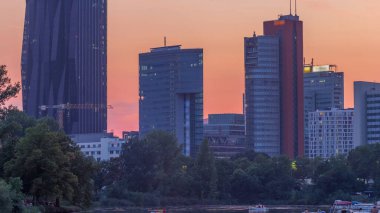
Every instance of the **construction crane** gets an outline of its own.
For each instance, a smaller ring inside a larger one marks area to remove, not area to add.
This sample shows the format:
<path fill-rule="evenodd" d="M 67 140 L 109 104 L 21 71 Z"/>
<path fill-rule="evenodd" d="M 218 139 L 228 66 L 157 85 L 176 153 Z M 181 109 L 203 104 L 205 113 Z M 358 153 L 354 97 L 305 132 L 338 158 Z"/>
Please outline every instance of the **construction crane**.
<path fill-rule="evenodd" d="M 97 112 L 102 109 L 113 109 L 113 106 L 111 105 L 97 104 L 72 104 L 69 103 L 65 104 L 53 105 L 47 106 L 49 105 L 43 105 L 39 106 L 40 112 L 41 115 L 43 111 L 46 111 L 50 109 L 56 109 L 57 111 L 56 119 L 60 128 L 63 129 L 64 127 L 64 115 L 66 110 L 70 110 L 87 109 L 92 109 L 96 112 Z"/>

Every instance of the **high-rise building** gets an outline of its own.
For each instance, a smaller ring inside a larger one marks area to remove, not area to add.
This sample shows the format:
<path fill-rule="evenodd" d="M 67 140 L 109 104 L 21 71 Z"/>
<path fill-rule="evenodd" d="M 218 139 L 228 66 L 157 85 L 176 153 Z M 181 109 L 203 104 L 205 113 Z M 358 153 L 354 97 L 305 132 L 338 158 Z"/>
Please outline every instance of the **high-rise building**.
<path fill-rule="evenodd" d="M 26 0 L 26 7 L 22 53 L 22 66 L 21 73 L 22 77 L 23 109 L 27 114 L 34 117 L 49 116 L 57 118 L 59 125 L 69 134 L 76 134 L 105 132 L 107 128 L 107 0 Z"/>
<path fill-rule="evenodd" d="M 139 57 L 140 70 L 139 75 L 139 94 L 140 98 L 139 105 L 139 118 L 140 136 L 144 137 L 149 131 L 156 130 L 162 130 L 171 133 L 176 136 L 183 149 L 183 153 L 188 156 L 196 156 L 199 146 L 203 140 L 203 49 L 183 49 L 179 46 L 168 46 L 156 48 L 152 48 L 150 52 L 140 54 Z"/>
<path fill-rule="evenodd" d="M 355 111 L 354 118 L 354 138 L 356 146 L 376 143 L 380 143 L 380 83 L 366 82 L 354 82 L 354 107 Z"/>
<path fill-rule="evenodd" d="M 299 20 L 299 16 L 290 14 L 291 15 L 282 16 L 277 20 L 264 22 L 264 36 L 255 38 L 246 38 L 245 45 L 246 92 L 246 121 L 247 129 L 246 133 L 249 146 L 257 151 L 266 153 L 270 155 L 276 155 L 281 154 L 293 158 L 304 155 L 304 110 L 303 79 L 303 22 Z M 276 124 L 272 123 L 276 120 Z"/>
<path fill-rule="evenodd" d="M 281 147 L 281 154 L 293 158 L 304 155 L 304 110 L 303 77 L 303 22 L 299 20 L 299 16 L 290 14 L 291 15 L 280 16 L 278 20 L 268 21 L 264 22 L 264 36 L 275 36 L 279 38 L 280 44 L 280 109 Z"/>
<path fill-rule="evenodd" d="M 312 112 L 318 110 L 329 110 L 333 108 L 340 109 L 344 108 L 344 72 L 338 72 L 335 65 L 325 65 L 319 66 L 309 65 L 305 65 L 304 70 L 304 104 L 306 112 Z"/>
<path fill-rule="evenodd" d="M 244 114 L 210 114 L 208 117 L 208 122 L 204 126 L 204 136 L 207 141 L 208 139 L 209 146 L 213 153 L 216 158 L 229 158 L 239 153 L 246 151 L 245 134 Z"/>
<path fill-rule="evenodd" d="M 306 157 L 310 153 L 309 146 L 308 119 L 309 112 L 314 112 L 318 110 L 330 110 L 334 108 L 337 109 L 344 109 L 344 72 L 337 72 L 337 66 L 333 65 L 328 65 L 316 66 L 312 64 L 304 66 L 304 98 L 305 120 L 305 142 L 305 151 Z"/>
<path fill-rule="evenodd" d="M 354 110 L 352 109 L 342 110 L 344 109 L 333 109 L 329 110 L 325 110 L 310 112 L 307 113 L 309 118 L 308 123 L 309 129 L 308 133 L 309 143 L 309 148 L 305 154 L 309 157 L 312 158 L 318 157 L 326 159 L 338 155 L 346 155 L 354 148 L 353 131 L 353 122 Z"/>
<path fill-rule="evenodd" d="M 248 147 L 258 152 L 266 153 L 271 156 L 281 155 L 281 149 L 280 108 L 280 73 L 279 38 L 276 36 L 255 36 L 245 38 L 245 109 L 246 131 L 246 139 Z"/>

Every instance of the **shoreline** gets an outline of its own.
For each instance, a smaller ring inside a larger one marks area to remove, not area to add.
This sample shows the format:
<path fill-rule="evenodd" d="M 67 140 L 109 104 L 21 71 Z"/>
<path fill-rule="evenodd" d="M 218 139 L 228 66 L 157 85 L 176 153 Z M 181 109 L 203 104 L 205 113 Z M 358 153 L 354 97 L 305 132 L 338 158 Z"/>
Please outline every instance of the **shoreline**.
<path fill-rule="evenodd" d="M 113 207 L 103 208 L 99 207 L 88 211 L 83 211 L 86 212 L 137 212 L 147 212 L 148 210 L 161 209 L 166 209 L 167 211 L 182 212 L 195 211 L 216 212 L 234 211 L 238 212 L 247 211 L 251 205 L 194 205 L 190 206 L 178 206 L 156 207 Z M 269 209 L 274 210 L 294 210 L 315 209 L 328 209 L 332 205 L 266 205 Z"/>

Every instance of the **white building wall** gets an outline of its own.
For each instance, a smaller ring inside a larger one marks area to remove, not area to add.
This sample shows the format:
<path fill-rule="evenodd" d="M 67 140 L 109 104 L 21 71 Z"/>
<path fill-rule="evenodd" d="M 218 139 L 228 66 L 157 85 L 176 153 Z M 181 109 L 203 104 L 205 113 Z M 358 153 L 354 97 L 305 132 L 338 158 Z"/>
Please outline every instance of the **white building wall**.
<path fill-rule="evenodd" d="M 117 138 L 100 138 L 100 141 L 86 142 L 81 142 L 77 143 L 81 150 L 86 156 L 90 156 L 94 158 L 95 160 L 100 161 L 107 161 L 113 158 L 116 158 L 120 156 L 122 149 L 123 144 L 125 144 L 125 141 L 121 139 Z"/>
<path fill-rule="evenodd" d="M 334 109 L 330 110 L 311 112 L 308 113 L 309 119 L 308 123 L 309 125 L 309 153 L 307 153 L 310 158 L 320 157 L 326 159 L 338 155 L 347 155 L 351 150 L 355 148 L 353 136 L 353 130 L 354 132 L 353 124 L 354 110 L 343 110 Z"/>

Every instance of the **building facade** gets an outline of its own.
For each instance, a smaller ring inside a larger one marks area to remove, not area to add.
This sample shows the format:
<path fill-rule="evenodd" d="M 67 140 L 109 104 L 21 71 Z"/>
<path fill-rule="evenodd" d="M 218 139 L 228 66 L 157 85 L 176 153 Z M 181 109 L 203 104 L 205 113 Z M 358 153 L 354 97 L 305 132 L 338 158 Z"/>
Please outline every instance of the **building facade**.
<path fill-rule="evenodd" d="M 26 0 L 26 8 L 23 41 L 21 67 L 23 102 L 23 110 L 29 115 L 35 117 L 50 116 L 56 118 L 62 129 L 69 134 L 105 132 L 107 128 L 107 0 Z"/>
<path fill-rule="evenodd" d="M 316 66 L 312 64 L 310 65 L 305 65 L 304 70 L 304 98 L 305 120 L 305 155 L 310 154 L 309 147 L 309 135 L 308 131 L 309 117 L 308 119 L 309 112 L 314 112 L 318 110 L 344 109 L 344 72 L 337 72 L 337 67 L 334 65 L 326 65 Z"/>
<path fill-rule="evenodd" d="M 318 110 L 329 110 L 333 108 L 340 109 L 344 108 L 344 72 L 338 72 L 335 65 L 325 65 L 319 66 L 309 65 L 305 65 L 304 71 L 304 104 L 306 112 L 312 112 Z"/>
<path fill-rule="evenodd" d="M 134 140 L 138 140 L 139 138 L 139 132 L 137 131 L 123 131 L 122 133 L 122 137 L 126 142 L 130 142 Z"/>
<path fill-rule="evenodd" d="M 229 158 L 239 153 L 246 151 L 245 134 L 245 129 L 244 114 L 210 114 L 208 117 L 208 122 L 204 126 L 204 137 L 209 142 L 209 146 L 213 153 L 216 158 Z"/>
<path fill-rule="evenodd" d="M 203 49 L 183 49 L 179 46 L 168 46 L 156 48 L 152 48 L 150 52 L 140 54 L 139 57 L 140 70 L 139 75 L 139 118 L 140 136 L 144 137 L 149 132 L 153 130 L 162 130 L 173 134 L 181 145 L 185 155 L 190 156 L 195 156 L 199 147 L 203 140 Z"/>
<path fill-rule="evenodd" d="M 280 41 L 280 108 L 281 147 L 281 154 L 285 155 L 292 158 L 303 156 L 304 152 L 304 109 L 303 76 L 303 24 L 298 15 L 291 15 L 280 16 L 278 20 L 268 21 L 264 22 L 264 36 L 277 36 Z"/>
<path fill-rule="evenodd" d="M 258 44 L 256 55 L 253 51 L 248 51 L 255 45 L 252 41 L 261 39 L 250 38 L 246 39 L 245 50 L 246 92 L 246 106 L 247 142 L 249 146 L 259 152 L 263 152 L 272 155 L 285 155 L 292 159 L 304 155 L 304 115 L 303 70 L 303 22 L 299 20 L 299 16 L 290 14 L 285 16 L 280 16 L 278 20 L 268 21 L 264 21 L 264 33 L 263 40 L 273 40 L 271 46 Z M 271 98 L 268 109 L 265 109 L 266 97 Z M 254 78 L 263 78 L 255 83 L 249 78 Z M 267 127 L 262 126 L 257 122 L 264 122 Z M 251 96 L 262 95 L 256 100 Z M 259 115 L 259 119 L 254 119 L 253 114 Z M 257 74 L 251 75 L 250 73 L 256 69 Z M 274 78 L 279 78 L 277 85 Z M 261 88 L 254 88 L 255 84 Z M 279 106 L 279 114 L 276 113 Z M 272 125 L 272 121 L 278 122 Z M 261 109 L 266 112 L 260 113 Z M 273 43 L 277 40 L 277 44 Z M 262 54 L 260 58 L 260 51 Z M 267 92 L 269 96 L 265 95 Z M 273 112 L 269 113 L 271 109 Z"/>
<path fill-rule="evenodd" d="M 355 148 L 353 132 L 354 130 L 353 124 L 354 110 L 352 109 L 348 109 L 344 110 L 340 109 L 333 109 L 329 110 L 324 110 L 312 112 L 308 112 L 308 116 L 309 118 L 308 123 L 309 129 L 308 133 L 309 143 L 309 148 L 305 154 L 309 157 L 312 158 L 318 157 L 322 158 L 327 159 L 334 156 L 341 155 L 347 155 L 351 150 Z"/>
<path fill-rule="evenodd" d="M 248 147 L 258 152 L 266 153 L 271 156 L 281 155 L 281 148 L 280 108 L 280 73 L 279 38 L 276 36 L 255 36 L 246 38 L 245 39 L 245 109 L 246 132 L 246 139 Z"/>
<path fill-rule="evenodd" d="M 98 161 L 108 161 L 114 158 L 119 158 L 124 144 L 126 144 L 126 141 L 122 139 L 108 135 L 104 134 L 82 134 L 80 135 L 71 135 L 72 139 L 77 145 L 81 150 L 84 155 L 92 157 Z"/>
<path fill-rule="evenodd" d="M 354 136 L 355 140 L 357 146 L 369 144 L 380 143 L 380 83 L 366 82 L 354 82 L 354 98 L 355 116 L 354 120 L 355 124 Z"/>

